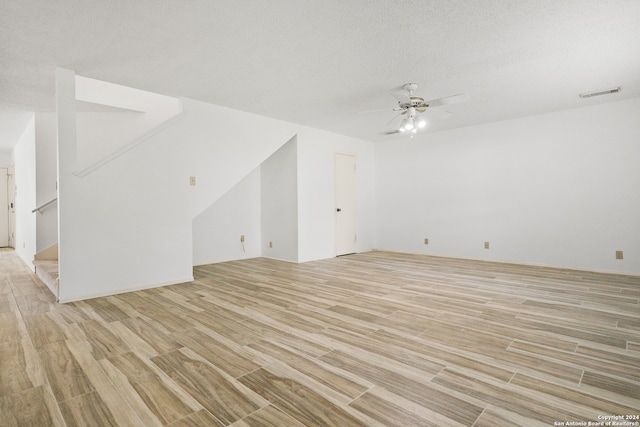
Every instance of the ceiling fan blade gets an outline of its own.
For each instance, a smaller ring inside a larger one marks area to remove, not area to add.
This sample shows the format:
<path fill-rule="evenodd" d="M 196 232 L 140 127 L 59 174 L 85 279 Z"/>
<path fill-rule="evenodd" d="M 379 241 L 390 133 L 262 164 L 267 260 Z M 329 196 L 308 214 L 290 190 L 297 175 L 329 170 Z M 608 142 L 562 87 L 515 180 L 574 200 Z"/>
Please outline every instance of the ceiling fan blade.
<path fill-rule="evenodd" d="M 391 135 L 401 133 L 399 130 L 393 130 L 395 131 L 379 132 L 380 135 Z"/>
<path fill-rule="evenodd" d="M 424 102 L 431 107 L 435 107 L 454 104 L 467 102 L 469 99 L 466 94 L 458 94 L 442 98 L 426 101 Z"/>
<path fill-rule="evenodd" d="M 394 128 L 397 128 L 398 126 L 392 126 L 390 125 L 394 124 L 399 121 L 399 120 L 402 116 L 402 115 L 406 113 L 406 111 L 404 112 L 402 112 L 394 116 L 390 121 L 385 124 L 386 127 L 390 126 Z M 399 123 L 397 124 L 399 125 Z"/>
<path fill-rule="evenodd" d="M 409 95 L 407 92 L 403 91 L 397 91 L 395 92 L 391 92 L 391 95 L 397 99 L 401 105 L 404 104 L 411 104 L 411 100 Z"/>
<path fill-rule="evenodd" d="M 451 112 L 435 108 L 427 108 L 424 114 L 434 118 L 442 120 L 450 118 L 453 114 Z"/>
<path fill-rule="evenodd" d="M 359 111 L 358 114 L 364 114 L 380 112 L 387 112 L 396 111 L 396 109 L 395 108 L 389 109 L 391 108 L 386 108 L 384 109 L 371 110 L 363 111 Z"/>

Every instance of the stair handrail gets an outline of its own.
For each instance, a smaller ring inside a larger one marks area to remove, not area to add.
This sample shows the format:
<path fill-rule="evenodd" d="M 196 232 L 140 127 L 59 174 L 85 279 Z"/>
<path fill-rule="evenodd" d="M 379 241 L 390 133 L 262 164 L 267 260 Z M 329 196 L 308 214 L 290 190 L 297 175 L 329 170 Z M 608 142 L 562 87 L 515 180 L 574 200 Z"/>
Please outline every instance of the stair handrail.
<path fill-rule="evenodd" d="M 37 212 L 42 213 L 42 210 L 52 204 L 57 201 L 58 197 L 57 196 L 52 199 L 44 203 L 32 210 L 32 214 L 33 213 Z"/>

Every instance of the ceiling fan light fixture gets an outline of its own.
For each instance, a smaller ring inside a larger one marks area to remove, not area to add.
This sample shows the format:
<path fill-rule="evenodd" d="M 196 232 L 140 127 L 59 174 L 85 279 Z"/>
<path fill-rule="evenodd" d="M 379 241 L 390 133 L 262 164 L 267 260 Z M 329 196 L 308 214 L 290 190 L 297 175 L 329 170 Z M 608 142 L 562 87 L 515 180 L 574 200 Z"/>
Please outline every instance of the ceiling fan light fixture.
<path fill-rule="evenodd" d="M 397 126 L 398 120 L 402 120 L 399 126 L 392 131 L 384 134 L 394 134 L 398 133 L 409 134 L 412 138 L 420 130 L 430 125 L 431 120 L 427 121 L 420 116 L 429 109 L 429 113 L 434 112 L 433 116 L 438 119 L 443 119 L 449 117 L 452 113 L 432 107 L 441 107 L 447 105 L 460 103 L 468 101 L 468 97 L 464 94 L 459 94 L 431 100 L 427 101 L 423 98 L 412 94 L 418 89 L 418 85 L 414 83 L 410 83 L 403 86 L 403 90 L 391 92 L 391 94 L 397 101 L 396 107 L 388 110 L 377 110 L 368 112 L 383 111 L 392 111 L 398 113 L 387 124 L 387 126 Z"/>
<path fill-rule="evenodd" d="M 406 123 L 404 126 L 406 130 L 410 130 L 414 128 L 414 121 L 413 117 L 409 117 L 406 121 Z"/>

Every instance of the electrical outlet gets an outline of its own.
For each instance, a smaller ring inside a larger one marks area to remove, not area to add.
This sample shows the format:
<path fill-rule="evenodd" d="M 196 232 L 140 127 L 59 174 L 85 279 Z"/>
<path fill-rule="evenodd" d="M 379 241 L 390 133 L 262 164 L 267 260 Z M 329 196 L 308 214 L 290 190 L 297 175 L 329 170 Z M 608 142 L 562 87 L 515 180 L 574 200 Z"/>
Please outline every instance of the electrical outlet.
<path fill-rule="evenodd" d="M 623 259 L 623 252 L 622 250 L 618 250 L 614 253 L 616 254 L 616 259 Z"/>
<path fill-rule="evenodd" d="M 190 179 L 190 184 L 191 186 L 195 186 L 196 184 L 196 178 L 195 176 L 191 176 Z"/>
<path fill-rule="evenodd" d="M 240 236 L 240 241 L 243 242 L 245 241 L 245 236 L 243 235 Z"/>
<path fill-rule="evenodd" d="M 424 239 L 424 244 L 427 245 L 429 244 L 429 239 L 427 238 Z"/>
<path fill-rule="evenodd" d="M 269 243 L 269 247 L 272 248 L 273 247 L 273 243 L 271 240 Z"/>
<path fill-rule="evenodd" d="M 489 242 L 484 242 L 484 249 L 489 249 Z"/>

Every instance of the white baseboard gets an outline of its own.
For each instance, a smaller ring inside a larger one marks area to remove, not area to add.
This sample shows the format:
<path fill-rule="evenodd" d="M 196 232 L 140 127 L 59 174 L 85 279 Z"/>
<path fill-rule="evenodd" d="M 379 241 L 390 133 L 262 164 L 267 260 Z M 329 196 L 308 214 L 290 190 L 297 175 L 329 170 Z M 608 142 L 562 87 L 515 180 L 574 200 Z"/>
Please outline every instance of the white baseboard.
<path fill-rule="evenodd" d="M 371 250 L 374 251 L 413 255 L 420 255 L 437 258 L 444 258 L 492 263 L 518 265 L 532 267 L 536 267 L 552 269 L 576 271 L 581 271 L 593 273 L 608 274 L 626 276 L 640 277 L 640 273 L 632 272 L 624 272 L 612 270 L 605 270 L 570 267 L 565 267 L 557 265 L 524 262 L 508 261 L 478 258 L 464 257 L 440 254 L 433 254 L 417 252 L 412 252 L 392 250 L 388 250 L 376 248 Z"/>
<path fill-rule="evenodd" d="M 109 296 L 131 292 L 142 290 L 155 288 L 164 286 L 168 286 L 182 283 L 193 282 L 195 277 L 190 276 L 182 279 L 178 279 L 160 283 L 141 285 L 128 288 L 115 290 L 116 291 L 99 292 L 91 294 L 87 294 L 75 297 L 67 298 L 60 297 L 58 303 L 66 303 L 96 298 Z"/>

